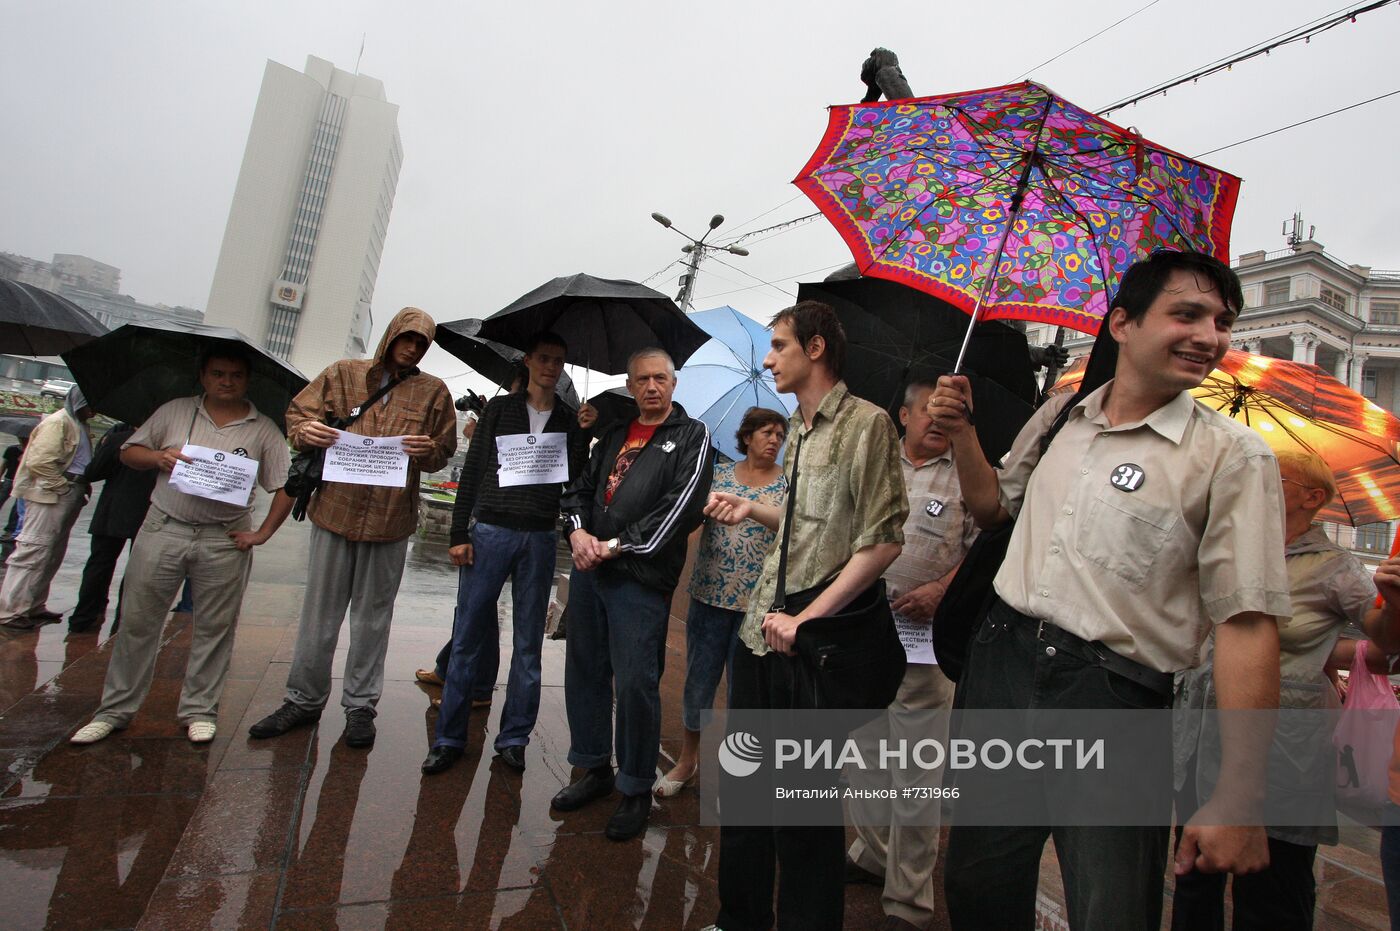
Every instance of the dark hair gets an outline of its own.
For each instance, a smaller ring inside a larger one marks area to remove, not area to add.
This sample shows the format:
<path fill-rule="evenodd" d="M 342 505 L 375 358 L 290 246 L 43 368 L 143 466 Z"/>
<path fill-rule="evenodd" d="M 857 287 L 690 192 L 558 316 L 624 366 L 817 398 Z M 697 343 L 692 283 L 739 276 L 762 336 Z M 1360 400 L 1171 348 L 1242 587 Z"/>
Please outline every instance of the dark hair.
<path fill-rule="evenodd" d="M 530 381 L 530 373 L 528 368 L 522 361 L 516 363 L 515 370 L 509 383 L 504 386 L 508 393 L 525 393 L 528 389 Z"/>
<path fill-rule="evenodd" d="M 252 369 L 252 354 L 246 347 L 233 343 L 215 344 L 207 347 L 200 352 L 198 359 L 198 371 L 202 376 L 212 359 L 241 362 L 250 374 Z"/>
<path fill-rule="evenodd" d="M 1193 274 L 1202 290 L 1215 290 L 1228 308 L 1237 313 L 1243 308 L 1242 288 L 1237 275 L 1224 263 L 1212 256 L 1200 252 L 1159 250 L 1130 266 L 1121 279 L 1119 288 L 1110 305 L 1110 309 L 1120 307 L 1126 311 L 1128 321 L 1137 321 L 1145 315 L 1148 309 L 1161 293 L 1174 272 L 1183 271 Z"/>
<path fill-rule="evenodd" d="M 746 456 L 748 452 L 748 441 L 754 433 L 767 426 L 774 425 L 782 427 L 786 437 L 788 419 L 785 415 L 771 409 L 755 406 L 747 410 L 735 435 L 739 451 Z"/>
<path fill-rule="evenodd" d="M 796 338 L 804 350 L 814 337 L 821 336 L 825 342 L 825 348 L 822 358 L 832 376 L 838 379 L 842 377 L 846 347 L 846 337 L 844 329 L 834 309 L 825 303 L 811 300 L 804 300 L 777 313 L 768 324 L 770 329 L 783 322 L 790 324 Z"/>
<path fill-rule="evenodd" d="M 534 334 L 527 343 L 524 351 L 527 355 L 532 353 L 541 346 L 553 346 L 561 348 L 567 353 L 568 347 L 564 339 L 555 332 L 548 330 L 543 330 Z"/>

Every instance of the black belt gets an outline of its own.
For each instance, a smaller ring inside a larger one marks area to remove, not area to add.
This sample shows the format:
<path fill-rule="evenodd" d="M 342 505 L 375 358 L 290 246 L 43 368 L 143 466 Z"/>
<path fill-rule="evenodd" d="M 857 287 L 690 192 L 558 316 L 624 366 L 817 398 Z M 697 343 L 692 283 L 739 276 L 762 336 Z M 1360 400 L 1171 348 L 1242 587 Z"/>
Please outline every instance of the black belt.
<path fill-rule="evenodd" d="M 1025 615 L 1020 616 L 1037 624 L 1036 635 L 1038 640 L 1057 650 L 1063 650 L 1084 661 L 1099 666 L 1112 673 L 1144 687 L 1163 697 L 1172 696 L 1174 677 L 1172 673 L 1161 672 L 1118 654 L 1099 641 L 1087 641 L 1047 621 Z"/>

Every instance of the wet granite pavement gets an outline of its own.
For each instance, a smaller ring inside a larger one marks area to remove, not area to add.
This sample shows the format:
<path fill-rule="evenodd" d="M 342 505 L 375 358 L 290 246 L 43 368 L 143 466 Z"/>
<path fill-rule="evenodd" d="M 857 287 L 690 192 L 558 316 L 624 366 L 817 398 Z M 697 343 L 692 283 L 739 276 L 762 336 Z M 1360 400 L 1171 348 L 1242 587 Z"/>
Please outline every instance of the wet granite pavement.
<path fill-rule="evenodd" d="M 0 919 L 5 929 L 362 928 L 422 926 L 536 929 L 698 929 L 712 922 L 717 910 L 718 830 L 701 825 L 694 789 L 654 805 L 649 827 L 639 840 L 614 844 L 602 832 L 615 804 L 606 800 L 565 816 L 550 811 L 547 801 L 570 778 L 563 696 L 563 642 L 545 641 L 542 708 L 522 775 L 493 760 L 490 749 L 500 707 L 476 713 L 466 757 L 445 775 L 423 778 L 417 769 L 430 743 L 434 714 L 427 700 L 438 691 L 415 683 L 413 670 L 429 664 L 450 631 L 457 578 L 440 543 L 412 541 L 391 634 L 376 745 L 368 752 L 344 746 L 342 709 L 333 701 L 318 725 L 263 742 L 248 739 L 246 728 L 280 703 L 305 577 L 305 526 L 289 523 L 256 557 L 213 744 L 190 745 L 173 716 L 189 642 L 191 617 L 171 616 L 150 697 L 130 728 L 93 747 L 73 748 L 65 740 L 96 708 L 111 646 L 106 633 L 68 636 L 62 623 L 24 634 L 0 629 Z M 1357 829 L 1319 855 L 1319 928 L 1386 928 L 1375 832 Z M 663 757 L 678 752 L 684 647 L 684 623 L 672 613 L 663 686 Z M 71 609 L 87 547 L 87 509 L 49 599 L 56 611 Z M 848 886 L 846 927 L 874 928 L 882 922 L 877 888 Z M 1062 896 L 1052 855 L 1042 867 L 1040 927 L 1063 928 Z M 502 638 L 501 679 L 508 673 L 509 636 Z M 343 666 L 346 637 L 343 631 L 335 675 Z"/>

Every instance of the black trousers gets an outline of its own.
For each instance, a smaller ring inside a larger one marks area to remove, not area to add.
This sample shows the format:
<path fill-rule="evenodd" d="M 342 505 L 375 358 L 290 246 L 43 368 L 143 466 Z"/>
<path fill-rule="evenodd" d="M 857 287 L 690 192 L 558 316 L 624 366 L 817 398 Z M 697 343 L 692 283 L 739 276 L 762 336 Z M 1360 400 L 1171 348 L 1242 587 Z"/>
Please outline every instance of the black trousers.
<path fill-rule="evenodd" d="M 77 604 L 69 618 L 69 627 L 85 627 L 103 624 L 108 606 L 110 585 L 118 559 L 123 549 L 130 542 L 127 538 L 93 535 L 91 539 L 90 555 L 84 567 Z M 119 594 L 115 620 L 120 621 L 121 607 Z"/>
<path fill-rule="evenodd" d="M 945 895 L 952 926 L 960 931 L 1030 931 L 1036 926 L 1035 908 L 1041 857 L 1047 838 L 1053 838 L 1064 887 L 1070 928 L 1078 931 L 1156 931 L 1160 926 L 1170 829 L 1162 822 L 1160 826 L 1054 826 L 1048 810 L 1040 824 L 1021 826 L 983 826 L 953 822 L 945 862 Z M 997 600 L 973 636 L 958 696 L 965 709 L 1161 709 L 1171 700 L 1062 649 L 1050 649 L 1038 639 L 1036 622 Z M 1167 735 L 1155 764 L 1164 775 L 1160 808 L 1169 814 L 1170 739 Z M 1005 772 L 1021 783 L 1005 787 L 1029 798 L 1042 791 L 1041 774 Z M 987 792 L 987 784 L 970 785 L 969 795 Z"/>
<path fill-rule="evenodd" d="M 1236 931 L 1309 931 L 1313 928 L 1316 892 L 1313 868 L 1317 849 L 1316 845 L 1302 845 L 1268 837 L 1269 867 L 1258 873 L 1233 876 L 1232 881 L 1229 874 L 1192 872 L 1176 878 L 1172 906 L 1172 931 L 1225 931 L 1224 901 L 1227 881 L 1231 882 L 1233 909 L 1232 928 Z M 1195 782 L 1192 776 L 1178 793 L 1177 809 L 1183 822 L 1199 807 Z M 1194 775 L 1197 762 L 1193 756 L 1185 769 Z M 1176 838 L 1180 842 L 1183 828 L 1177 827 Z"/>
<path fill-rule="evenodd" d="M 839 931 L 843 925 L 844 894 L 845 831 L 839 802 L 835 803 L 832 824 L 812 826 L 721 826 L 720 839 L 719 888 L 721 907 L 716 924 L 725 931 L 767 931 L 774 923 L 773 896 L 777 883 L 777 925 L 780 931 Z M 734 653 L 731 708 L 815 708 L 814 696 L 803 694 L 793 675 L 794 658 L 771 652 L 759 658 L 741 642 Z"/>

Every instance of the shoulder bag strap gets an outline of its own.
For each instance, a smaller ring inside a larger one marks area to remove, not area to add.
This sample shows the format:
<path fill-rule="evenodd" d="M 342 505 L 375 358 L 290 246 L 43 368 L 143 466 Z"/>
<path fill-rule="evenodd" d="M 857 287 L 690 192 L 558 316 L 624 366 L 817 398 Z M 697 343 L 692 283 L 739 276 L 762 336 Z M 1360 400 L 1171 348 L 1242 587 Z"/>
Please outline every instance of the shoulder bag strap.
<path fill-rule="evenodd" d="M 793 449 L 793 468 L 787 491 L 787 499 L 777 574 L 775 599 L 771 611 L 781 613 L 785 610 L 786 588 L 786 572 L 789 543 L 792 525 L 794 520 L 795 502 L 799 471 L 801 438 L 799 435 Z"/>
<path fill-rule="evenodd" d="M 351 425 L 398 384 L 417 374 L 418 370 L 414 368 L 403 373 L 397 378 L 391 378 L 382 385 L 345 420 L 345 427 Z"/>

